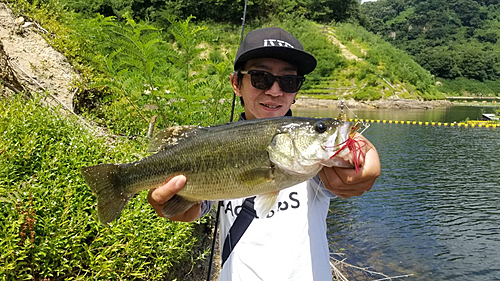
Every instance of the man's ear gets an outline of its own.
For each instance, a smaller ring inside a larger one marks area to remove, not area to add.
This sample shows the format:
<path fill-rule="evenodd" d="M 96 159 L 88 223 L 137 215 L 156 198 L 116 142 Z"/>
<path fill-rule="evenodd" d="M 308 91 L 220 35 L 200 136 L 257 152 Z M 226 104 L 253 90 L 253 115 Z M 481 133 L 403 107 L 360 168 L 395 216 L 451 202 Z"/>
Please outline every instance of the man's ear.
<path fill-rule="evenodd" d="M 237 73 L 232 73 L 230 77 L 232 87 L 235 94 L 239 97 L 241 97 L 240 85 L 238 83 L 238 77 Z"/>

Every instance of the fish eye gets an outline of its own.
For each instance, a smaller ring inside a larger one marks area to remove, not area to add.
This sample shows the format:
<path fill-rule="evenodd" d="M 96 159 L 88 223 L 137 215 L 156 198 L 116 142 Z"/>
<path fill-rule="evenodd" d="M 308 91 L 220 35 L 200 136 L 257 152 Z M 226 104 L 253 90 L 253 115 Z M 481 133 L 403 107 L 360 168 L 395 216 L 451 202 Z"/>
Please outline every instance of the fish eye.
<path fill-rule="evenodd" d="M 327 127 L 325 123 L 321 121 L 319 121 L 314 124 L 314 130 L 319 133 L 324 133 L 327 129 Z"/>

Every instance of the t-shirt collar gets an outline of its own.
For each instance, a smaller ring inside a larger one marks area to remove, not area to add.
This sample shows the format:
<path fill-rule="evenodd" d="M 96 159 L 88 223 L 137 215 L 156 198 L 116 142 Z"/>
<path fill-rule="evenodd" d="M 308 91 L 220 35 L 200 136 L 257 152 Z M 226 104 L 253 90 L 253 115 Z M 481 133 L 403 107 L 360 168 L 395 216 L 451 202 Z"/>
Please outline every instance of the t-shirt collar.
<path fill-rule="evenodd" d="M 237 120 L 239 121 L 246 120 L 245 112 L 242 112 L 240 115 L 239 119 Z M 292 112 L 290 108 L 285 115 L 286 116 L 292 116 Z"/>

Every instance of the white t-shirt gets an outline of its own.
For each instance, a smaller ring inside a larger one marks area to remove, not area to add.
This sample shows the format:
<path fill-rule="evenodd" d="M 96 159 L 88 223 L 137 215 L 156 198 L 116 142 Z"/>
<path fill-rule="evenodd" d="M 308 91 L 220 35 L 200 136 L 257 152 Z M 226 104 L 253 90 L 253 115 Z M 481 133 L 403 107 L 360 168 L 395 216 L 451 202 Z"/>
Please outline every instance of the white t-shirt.
<path fill-rule="evenodd" d="M 273 208 L 266 218 L 255 218 L 234 248 L 224 265 L 219 276 L 220 281 L 252 280 L 288 281 L 292 280 L 299 281 L 311 280 L 318 281 L 326 280 L 331 281 L 332 277 L 329 261 L 329 251 L 326 233 L 326 218 L 332 194 L 325 189 L 317 176 L 307 181 L 281 191 L 278 198 L 278 205 Z M 220 243 L 221 257 L 224 241 L 230 228 L 241 208 L 244 199 L 226 200 L 221 210 Z"/>

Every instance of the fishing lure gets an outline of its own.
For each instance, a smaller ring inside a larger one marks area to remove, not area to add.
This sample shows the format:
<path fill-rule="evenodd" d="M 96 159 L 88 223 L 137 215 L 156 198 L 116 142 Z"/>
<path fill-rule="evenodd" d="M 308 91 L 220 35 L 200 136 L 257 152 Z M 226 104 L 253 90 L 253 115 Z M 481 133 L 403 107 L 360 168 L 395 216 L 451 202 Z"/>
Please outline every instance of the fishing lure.
<path fill-rule="evenodd" d="M 347 140 L 337 145 L 340 148 L 330 159 L 334 157 L 343 150 L 347 148 L 351 153 L 351 157 L 356 174 L 357 174 L 364 161 L 365 153 L 364 155 L 363 148 L 368 144 L 363 140 L 358 140 L 354 138 L 359 134 L 360 136 L 370 125 L 369 123 L 361 121 L 354 112 L 351 111 L 344 102 L 342 99 L 340 102 L 340 112 L 337 119 L 341 121 L 349 121 L 347 115 L 344 111 L 344 106 L 348 109 L 350 113 L 356 117 L 356 123 L 352 126 L 351 131 Z M 359 128 L 362 131 L 358 132 Z"/>

